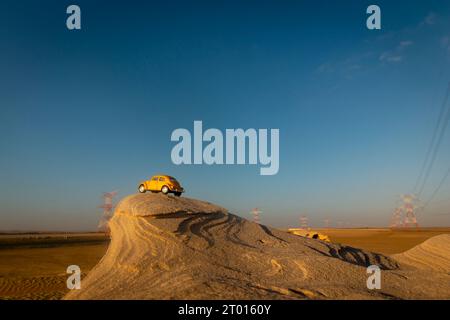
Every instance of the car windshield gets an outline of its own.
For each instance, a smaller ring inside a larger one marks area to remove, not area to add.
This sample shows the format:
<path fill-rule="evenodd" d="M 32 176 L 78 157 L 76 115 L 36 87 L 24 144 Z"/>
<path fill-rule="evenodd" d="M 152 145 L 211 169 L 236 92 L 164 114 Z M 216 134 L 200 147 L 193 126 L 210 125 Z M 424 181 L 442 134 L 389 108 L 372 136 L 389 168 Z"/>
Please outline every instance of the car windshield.
<path fill-rule="evenodd" d="M 169 180 L 174 182 L 178 181 L 174 178 L 172 177 L 169 177 Z"/>

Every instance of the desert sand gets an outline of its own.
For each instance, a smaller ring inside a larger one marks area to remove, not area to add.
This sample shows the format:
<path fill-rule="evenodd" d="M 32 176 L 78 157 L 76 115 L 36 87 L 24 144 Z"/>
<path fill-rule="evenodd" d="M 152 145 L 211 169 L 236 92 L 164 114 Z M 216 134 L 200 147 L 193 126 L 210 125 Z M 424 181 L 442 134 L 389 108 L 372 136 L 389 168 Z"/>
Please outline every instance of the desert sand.
<path fill-rule="evenodd" d="M 417 228 L 412 228 L 330 228 L 314 229 L 327 235 L 333 243 L 339 243 L 359 248 L 362 248 L 369 251 L 381 253 L 389 255 L 401 253 L 414 247 L 435 236 L 443 234 L 450 234 L 450 228 L 446 227 L 435 227 Z"/>
<path fill-rule="evenodd" d="M 435 271 L 450 274 L 450 261 L 449 257 L 450 253 L 450 234 L 443 234 L 427 240 L 421 244 L 403 253 L 394 255 L 393 258 L 402 263 L 416 269 L 425 270 L 432 272 Z"/>
<path fill-rule="evenodd" d="M 68 276 L 66 270 L 68 265 L 75 264 L 80 266 L 83 277 L 95 266 L 107 250 L 109 239 L 103 234 L 28 234 L 0 235 L 0 299 L 26 299 L 39 300 L 60 299 L 67 293 L 66 280 Z"/>
<path fill-rule="evenodd" d="M 243 219 L 218 206 L 198 200 L 153 194 L 138 194 L 126 197 L 118 204 L 110 224 L 112 240 L 106 254 L 83 280 L 81 290 L 73 290 L 66 295 L 64 299 L 412 299 L 450 299 L 449 236 L 441 236 L 432 239 L 401 255 L 388 256 L 343 245 L 329 243 L 297 236 Z M 369 291 L 366 286 L 366 266 L 377 264 L 382 270 L 382 289 Z M 440 257 L 438 267 L 411 261 L 428 261 L 435 257 Z"/>

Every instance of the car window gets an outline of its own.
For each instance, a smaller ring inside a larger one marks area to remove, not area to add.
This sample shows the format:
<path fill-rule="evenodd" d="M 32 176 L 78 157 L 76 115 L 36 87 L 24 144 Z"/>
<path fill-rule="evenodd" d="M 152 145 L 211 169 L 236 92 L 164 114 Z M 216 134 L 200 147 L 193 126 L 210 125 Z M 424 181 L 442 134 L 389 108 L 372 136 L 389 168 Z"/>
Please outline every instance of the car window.
<path fill-rule="evenodd" d="M 160 177 L 159 180 L 160 181 L 165 181 L 165 178 L 164 177 Z"/>
<path fill-rule="evenodd" d="M 158 177 L 156 177 L 152 178 L 153 181 L 157 181 L 158 179 Z"/>
<path fill-rule="evenodd" d="M 174 182 L 177 181 L 175 178 L 171 177 L 169 177 L 169 180 Z"/>

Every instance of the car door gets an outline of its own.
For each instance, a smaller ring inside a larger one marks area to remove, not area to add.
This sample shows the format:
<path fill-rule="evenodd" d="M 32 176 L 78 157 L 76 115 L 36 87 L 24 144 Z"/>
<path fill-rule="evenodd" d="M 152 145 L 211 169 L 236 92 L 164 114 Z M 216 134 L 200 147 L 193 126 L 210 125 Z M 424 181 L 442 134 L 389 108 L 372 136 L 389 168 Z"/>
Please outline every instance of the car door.
<path fill-rule="evenodd" d="M 154 191 L 159 191 L 160 189 L 159 187 L 158 189 L 159 181 L 158 182 L 159 177 L 157 176 L 155 176 L 151 178 L 149 186 L 149 190 Z"/>
<path fill-rule="evenodd" d="M 159 177 L 158 186 L 158 190 L 161 190 L 164 185 L 166 185 L 166 181 L 165 177 L 161 177 L 163 176 Z"/>

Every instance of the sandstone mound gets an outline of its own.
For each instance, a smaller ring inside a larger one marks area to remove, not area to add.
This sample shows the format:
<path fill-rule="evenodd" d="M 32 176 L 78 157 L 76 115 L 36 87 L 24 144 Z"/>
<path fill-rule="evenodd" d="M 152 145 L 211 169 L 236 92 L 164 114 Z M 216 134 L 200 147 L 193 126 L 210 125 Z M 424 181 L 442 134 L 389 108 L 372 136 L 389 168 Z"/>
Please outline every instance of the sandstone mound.
<path fill-rule="evenodd" d="M 450 234 L 442 234 L 429 239 L 413 248 L 403 253 L 399 254 L 393 256 L 397 261 L 421 270 L 429 270 L 447 273 L 450 274 Z"/>
<path fill-rule="evenodd" d="M 209 203 L 193 199 L 172 197 L 159 194 L 139 194 L 126 197 L 120 202 L 110 223 L 112 239 L 106 254 L 96 267 L 82 280 L 81 289 L 72 291 L 64 298 L 69 299 L 334 299 L 339 298 L 354 299 L 405 298 L 450 298 L 450 277 L 438 280 L 448 280 L 444 285 L 427 291 L 425 286 L 430 276 L 422 276 L 412 279 L 407 271 L 400 270 L 396 261 L 388 257 L 358 249 L 301 237 L 251 222 L 229 213 L 225 209 Z M 383 288 L 379 290 L 368 290 L 366 286 L 366 266 L 377 263 L 383 270 Z M 421 289 L 417 292 L 408 288 L 412 287 Z"/>

